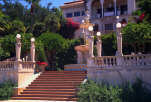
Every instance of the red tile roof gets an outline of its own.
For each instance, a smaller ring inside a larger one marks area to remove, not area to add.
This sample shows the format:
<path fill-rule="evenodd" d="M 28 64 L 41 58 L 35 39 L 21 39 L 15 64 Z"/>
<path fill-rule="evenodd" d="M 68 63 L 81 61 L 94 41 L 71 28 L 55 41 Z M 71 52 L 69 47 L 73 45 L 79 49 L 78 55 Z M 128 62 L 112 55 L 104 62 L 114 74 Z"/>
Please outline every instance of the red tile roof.
<path fill-rule="evenodd" d="M 84 4 L 84 0 L 77 0 L 75 1 L 63 3 L 65 4 L 64 5 L 59 7 L 63 8 L 70 7 L 72 6 Z"/>
<path fill-rule="evenodd" d="M 70 4 L 74 3 L 83 2 L 85 0 L 77 0 L 75 1 L 63 3 L 66 4 Z"/>

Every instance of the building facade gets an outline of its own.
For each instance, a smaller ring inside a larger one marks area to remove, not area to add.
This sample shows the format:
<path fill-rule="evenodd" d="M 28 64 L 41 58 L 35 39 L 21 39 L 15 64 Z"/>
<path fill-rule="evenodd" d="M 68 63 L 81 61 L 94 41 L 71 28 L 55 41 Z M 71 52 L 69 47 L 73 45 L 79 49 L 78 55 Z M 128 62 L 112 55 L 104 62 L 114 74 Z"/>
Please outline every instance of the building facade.
<path fill-rule="evenodd" d="M 116 16 L 119 16 L 120 18 L 120 22 L 124 24 L 128 22 L 129 18 L 133 15 L 132 14 L 136 9 L 136 1 L 134 0 L 87 0 L 87 2 L 86 2 L 83 0 L 78 0 L 76 1 L 64 3 L 64 5 L 60 7 L 62 10 L 65 18 L 71 18 L 76 22 L 77 22 L 81 23 L 85 16 L 85 9 L 86 7 L 90 15 L 90 21 L 95 25 L 94 29 L 95 31 L 99 31 L 105 34 L 106 33 L 114 32 L 116 29 L 116 27 L 115 26 L 117 21 Z M 75 32 L 75 37 L 79 37 L 81 33 L 80 34 L 81 30 L 80 29 Z"/>

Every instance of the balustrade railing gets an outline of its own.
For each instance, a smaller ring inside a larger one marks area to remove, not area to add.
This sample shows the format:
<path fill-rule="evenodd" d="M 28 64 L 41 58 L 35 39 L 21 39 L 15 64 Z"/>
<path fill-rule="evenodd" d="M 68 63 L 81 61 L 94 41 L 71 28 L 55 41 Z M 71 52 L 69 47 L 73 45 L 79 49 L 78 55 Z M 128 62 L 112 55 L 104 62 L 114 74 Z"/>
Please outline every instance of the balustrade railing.
<path fill-rule="evenodd" d="M 35 63 L 30 61 L 26 61 L 24 62 L 25 61 L 21 62 L 23 70 L 24 69 L 34 69 Z"/>
<path fill-rule="evenodd" d="M 13 61 L 4 61 L 0 62 L 0 71 L 7 71 L 15 69 L 14 68 L 15 62 Z"/>
<path fill-rule="evenodd" d="M 116 56 L 101 56 L 103 57 L 98 57 L 94 59 L 96 61 L 94 61 L 96 65 L 98 65 L 100 67 L 110 67 L 117 66 L 117 61 Z"/>
<path fill-rule="evenodd" d="M 97 65 L 98 67 L 102 67 L 106 68 L 105 67 L 109 68 L 110 67 L 119 66 L 119 63 L 120 63 L 120 66 L 140 66 L 151 65 L 151 54 L 138 54 L 134 55 L 125 55 L 120 57 L 116 56 L 109 56 L 95 57 L 94 59 L 95 65 Z M 119 62 L 117 61 L 121 61 Z"/>
<path fill-rule="evenodd" d="M 15 62 L 17 61 L 1 61 L 0 64 L 0 71 L 5 71 L 14 70 L 15 67 L 17 63 Z M 20 62 L 17 64 L 21 64 L 21 69 L 26 70 L 30 69 L 29 70 L 31 69 L 32 71 L 35 67 L 35 63 L 30 61 L 24 61 L 26 62 L 22 61 L 24 62 Z"/>
<path fill-rule="evenodd" d="M 151 54 L 139 54 L 135 55 L 127 55 L 123 56 L 123 63 L 122 64 L 126 66 L 140 66 L 147 65 L 151 65 Z"/>

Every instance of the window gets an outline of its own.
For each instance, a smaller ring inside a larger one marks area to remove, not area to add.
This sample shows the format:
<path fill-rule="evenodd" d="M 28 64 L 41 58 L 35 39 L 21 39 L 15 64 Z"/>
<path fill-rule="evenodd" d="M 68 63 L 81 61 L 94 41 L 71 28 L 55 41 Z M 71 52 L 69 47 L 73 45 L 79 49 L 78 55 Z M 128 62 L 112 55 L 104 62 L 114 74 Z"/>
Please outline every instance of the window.
<path fill-rule="evenodd" d="M 113 24 L 105 24 L 105 30 L 114 30 L 114 29 L 113 26 L 114 28 Z"/>
<path fill-rule="evenodd" d="M 86 15 L 85 14 L 85 11 L 82 11 L 82 16 Z"/>
<path fill-rule="evenodd" d="M 78 11 L 79 12 L 74 12 L 74 15 L 75 17 L 80 16 L 80 12 Z"/>
<path fill-rule="evenodd" d="M 74 15 L 71 13 L 67 13 L 66 16 L 68 18 L 70 18 Z"/>

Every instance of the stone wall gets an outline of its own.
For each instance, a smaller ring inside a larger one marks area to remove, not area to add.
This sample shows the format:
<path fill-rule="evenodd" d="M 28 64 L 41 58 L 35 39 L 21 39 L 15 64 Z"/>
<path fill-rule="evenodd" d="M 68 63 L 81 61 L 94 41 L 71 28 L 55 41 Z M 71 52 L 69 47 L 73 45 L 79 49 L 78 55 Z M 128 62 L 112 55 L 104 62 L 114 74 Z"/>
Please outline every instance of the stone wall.
<path fill-rule="evenodd" d="M 17 75 L 17 71 L 13 70 L 15 71 L 8 70 L 10 71 L 0 71 L 0 83 L 2 83 L 6 81 L 10 80 L 14 83 L 17 83 L 18 78 Z"/>
<path fill-rule="evenodd" d="M 143 81 L 148 85 L 151 86 L 151 79 L 150 81 L 151 75 L 151 66 L 139 66 L 123 67 L 119 67 L 109 68 L 105 68 L 91 67 L 89 66 L 87 70 L 88 70 L 88 78 L 96 81 L 97 82 L 105 82 L 115 85 L 119 84 L 118 85 L 123 83 L 128 82 L 132 83 L 136 81 L 137 78 L 141 79 Z"/>

